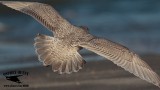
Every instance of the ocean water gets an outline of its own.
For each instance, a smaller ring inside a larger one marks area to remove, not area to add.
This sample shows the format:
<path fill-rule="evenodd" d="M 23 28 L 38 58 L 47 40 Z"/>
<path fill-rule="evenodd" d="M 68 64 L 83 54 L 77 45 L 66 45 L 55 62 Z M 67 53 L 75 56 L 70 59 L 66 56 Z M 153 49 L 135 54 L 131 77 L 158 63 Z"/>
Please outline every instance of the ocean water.
<path fill-rule="evenodd" d="M 133 0 L 135 1 L 127 0 L 115 0 L 111 1 L 103 0 L 98 1 L 94 0 L 91 3 L 91 0 L 76 0 L 78 1 L 73 1 L 57 4 L 55 6 L 56 10 L 58 10 L 61 15 L 74 25 L 79 26 L 88 26 L 90 33 L 91 33 L 97 36 L 106 38 L 112 40 L 121 44 L 129 48 L 133 51 L 139 54 L 160 54 L 160 5 L 159 7 L 160 1 L 156 0 Z M 12 11 L 12 9 L 5 8 L 9 11 L 4 12 L 4 10 L 0 10 L 0 27 L 4 27 L 0 29 L 0 70 L 19 68 L 34 66 L 42 64 L 38 62 L 38 60 L 34 62 L 31 58 L 27 61 L 24 61 L 20 64 L 16 62 L 21 62 L 21 58 L 35 56 L 34 48 L 33 46 L 34 40 L 33 40 L 37 33 L 52 35 L 52 33 L 31 17 L 21 13 Z M 104 59 L 104 58 L 94 54 L 90 56 L 85 55 L 92 53 L 85 50 L 81 52 L 85 57 L 84 58 L 88 61 L 100 60 Z M 43 2 L 43 0 L 40 1 Z"/>

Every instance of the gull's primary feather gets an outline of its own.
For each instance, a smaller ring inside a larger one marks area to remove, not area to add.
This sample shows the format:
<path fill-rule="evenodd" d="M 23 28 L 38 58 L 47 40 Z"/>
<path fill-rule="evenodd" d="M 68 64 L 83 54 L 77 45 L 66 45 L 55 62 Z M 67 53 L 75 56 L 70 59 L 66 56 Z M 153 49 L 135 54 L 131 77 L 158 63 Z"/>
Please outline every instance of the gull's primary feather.
<path fill-rule="evenodd" d="M 49 5 L 36 2 L 27 2 L 11 1 L 0 1 L 0 3 L 18 11 L 22 12 L 31 16 L 37 20 L 50 30 L 53 31 L 54 31 L 54 34 L 55 32 L 57 36 L 63 35 L 63 33 L 67 34 L 65 33 L 68 32 L 68 30 L 65 30 L 70 28 L 73 26 L 70 23 L 60 16 L 56 10 Z"/>
<path fill-rule="evenodd" d="M 127 48 L 123 46 L 113 42 L 109 40 L 98 38 L 95 37 L 95 38 L 88 42 L 82 43 L 80 46 L 92 51 L 110 60 L 114 63 L 128 71 L 132 73 L 138 77 L 151 83 L 152 83 L 157 86 L 160 87 L 160 79 L 158 75 L 151 69 L 149 65 L 142 60 L 141 59 L 138 55 L 132 52 Z"/>

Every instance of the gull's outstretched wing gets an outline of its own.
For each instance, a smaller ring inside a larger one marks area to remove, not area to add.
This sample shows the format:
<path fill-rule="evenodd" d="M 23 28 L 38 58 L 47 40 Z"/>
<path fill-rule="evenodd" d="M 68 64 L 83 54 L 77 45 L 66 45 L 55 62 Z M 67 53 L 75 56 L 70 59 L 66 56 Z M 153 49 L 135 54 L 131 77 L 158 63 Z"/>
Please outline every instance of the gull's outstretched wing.
<path fill-rule="evenodd" d="M 56 32 L 55 33 L 60 35 L 66 32 L 67 33 L 68 28 L 72 27 L 71 26 L 71 24 L 59 15 L 57 11 L 53 8 L 50 6 L 49 5 L 36 2 L 27 2 L 11 1 L 0 1 L 0 3 L 9 7 L 16 10 L 24 13 L 29 15 L 33 17 L 46 27 L 52 31 Z"/>
<path fill-rule="evenodd" d="M 160 87 L 160 79 L 158 75 L 151 69 L 149 65 L 142 60 L 141 60 L 139 56 L 134 53 L 130 51 L 125 47 L 123 46 L 108 40 L 97 38 L 92 39 L 91 41 L 87 42 L 81 44 L 80 46 L 92 51 L 102 56 L 103 56 L 119 66 L 120 66 L 131 73 L 132 73 L 138 77 L 151 83 L 152 83 L 157 86 Z"/>

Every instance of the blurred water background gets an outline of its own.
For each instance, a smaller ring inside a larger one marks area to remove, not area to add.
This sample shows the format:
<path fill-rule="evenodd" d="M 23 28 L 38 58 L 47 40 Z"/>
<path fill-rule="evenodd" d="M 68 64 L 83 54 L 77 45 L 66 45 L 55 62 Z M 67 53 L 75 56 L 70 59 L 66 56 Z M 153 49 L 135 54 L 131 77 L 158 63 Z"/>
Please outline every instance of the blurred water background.
<path fill-rule="evenodd" d="M 53 6 L 59 13 L 73 24 L 77 26 L 87 26 L 92 34 L 100 37 L 104 37 L 124 45 L 137 53 L 142 55 L 149 54 L 155 54 L 160 55 L 160 0 L 26 0 L 29 1 L 36 1 L 49 4 Z M 34 44 L 34 38 L 37 33 L 52 35 L 53 34 L 35 20 L 29 16 L 16 11 L 6 7 L 0 4 L 0 71 L 11 69 L 21 68 L 42 65 L 38 61 L 34 51 L 33 42 Z M 81 53 L 84 57 L 86 61 L 104 60 L 104 58 L 87 51 L 83 50 Z M 91 53 L 93 55 L 87 55 Z"/>

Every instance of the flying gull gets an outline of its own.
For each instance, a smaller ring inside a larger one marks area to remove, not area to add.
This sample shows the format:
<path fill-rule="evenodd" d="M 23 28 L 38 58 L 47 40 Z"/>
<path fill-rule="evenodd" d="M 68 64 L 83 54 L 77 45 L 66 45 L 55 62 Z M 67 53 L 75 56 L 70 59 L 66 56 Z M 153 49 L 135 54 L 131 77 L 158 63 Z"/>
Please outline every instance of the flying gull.
<path fill-rule="evenodd" d="M 98 54 L 106 58 L 121 67 L 138 77 L 151 83 L 152 83 L 157 86 L 160 87 L 160 79 L 158 75 L 154 72 L 148 64 L 141 59 L 138 55 L 131 51 L 127 48 L 121 45 L 106 39 L 101 38 L 91 35 L 86 27 L 77 27 L 71 24 L 66 20 L 60 16 L 56 10 L 50 6 L 49 5 L 36 2 L 29 2 L 7 1 L 0 1 L 0 3 L 18 11 L 22 12 L 31 16 L 54 33 L 54 37 L 40 34 L 37 35 L 35 39 L 35 43 L 34 45 L 36 49 L 36 52 L 38 56 L 40 61 L 46 66 L 51 65 L 54 72 L 58 72 L 59 74 L 63 74 L 65 73 L 70 74 L 70 73 L 79 71 L 84 66 L 85 62 L 85 61 L 82 57 L 78 52 L 80 49 L 85 48 Z"/>

